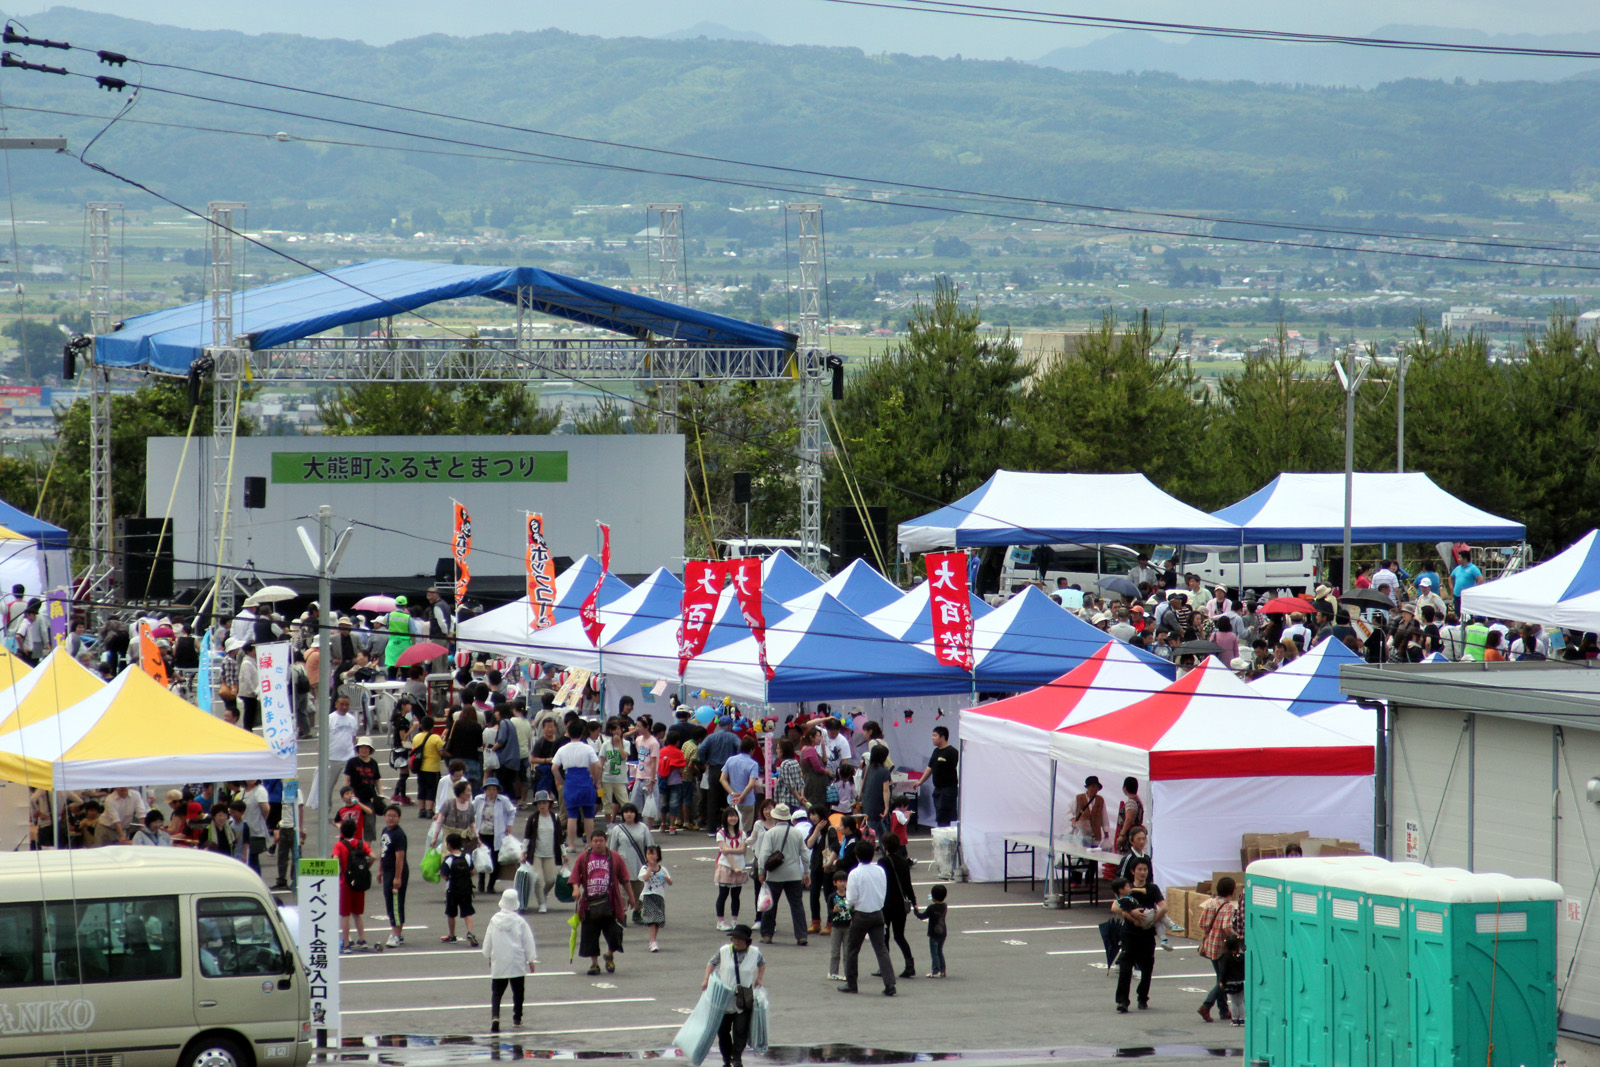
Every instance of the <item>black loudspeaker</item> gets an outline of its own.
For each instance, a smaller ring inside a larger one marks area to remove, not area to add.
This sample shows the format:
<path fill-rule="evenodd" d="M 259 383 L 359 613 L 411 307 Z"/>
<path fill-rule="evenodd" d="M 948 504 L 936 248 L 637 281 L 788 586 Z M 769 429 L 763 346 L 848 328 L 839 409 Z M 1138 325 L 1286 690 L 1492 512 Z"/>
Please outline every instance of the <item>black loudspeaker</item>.
<path fill-rule="evenodd" d="M 436 557 L 434 576 L 435 583 L 441 585 L 452 585 L 455 581 L 455 561 L 453 557 Z"/>
<path fill-rule="evenodd" d="M 733 488 L 733 503 L 738 504 L 746 504 L 752 501 L 752 477 L 750 472 L 739 471 L 732 474 Z"/>
<path fill-rule="evenodd" d="M 883 506 L 866 506 L 866 522 L 863 523 L 862 512 L 854 507 L 836 507 L 832 509 L 829 535 L 830 567 L 836 573 L 858 558 L 863 559 L 873 566 L 878 566 L 868 531 L 869 527 L 876 534 L 878 546 L 888 560 L 891 548 L 887 508 Z"/>
<path fill-rule="evenodd" d="M 159 518 L 117 518 L 114 523 L 115 540 L 113 580 L 124 601 L 169 600 L 173 597 L 173 527 L 168 523 L 163 537 L 163 520 Z"/>
<path fill-rule="evenodd" d="M 267 489 L 266 477 L 260 476 L 246 476 L 243 480 L 244 485 L 243 506 L 247 509 L 262 509 L 266 507 Z"/>

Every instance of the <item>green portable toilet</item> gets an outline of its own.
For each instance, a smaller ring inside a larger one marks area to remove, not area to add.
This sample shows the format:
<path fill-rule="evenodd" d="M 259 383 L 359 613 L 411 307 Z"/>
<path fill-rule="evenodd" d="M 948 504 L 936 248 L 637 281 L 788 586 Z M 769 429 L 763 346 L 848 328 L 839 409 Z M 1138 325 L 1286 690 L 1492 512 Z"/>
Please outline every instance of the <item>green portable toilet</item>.
<path fill-rule="evenodd" d="M 1262 1060 L 1274 1067 L 1286 1067 L 1288 1039 L 1287 950 L 1287 915 L 1290 901 L 1287 877 L 1298 861 L 1275 859 L 1252 862 L 1246 870 L 1245 909 L 1247 950 L 1245 1056 L 1250 1061 Z"/>
<path fill-rule="evenodd" d="M 1323 881 L 1327 888 L 1326 951 L 1328 979 L 1328 1063 L 1333 1067 L 1369 1067 L 1373 1062 L 1373 976 L 1370 961 L 1372 907 L 1369 886 L 1377 878 L 1387 873 L 1388 861 L 1372 857 L 1353 857 L 1329 867 Z"/>
<path fill-rule="evenodd" d="M 1432 877 L 1422 879 L 1412 896 L 1411 955 L 1416 996 L 1413 1009 L 1415 1061 L 1421 1067 L 1549 1067 L 1555 1060 L 1556 1018 L 1556 902 L 1565 896 L 1559 884 L 1545 880 L 1438 870 Z"/>
<path fill-rule="evenodd" d="M 1409 1067 L 1412 1063 L 1412 986 L 1409 937 L 1410 895 L 1430 869 L 1415 863 L 1393 863 L 1375 870 L 1363 884 L 1355 886 L 1365 893 L 1363 908 L 1366 916 L 1368 987 L 1370 1022 L 1369 1062 L 1375 1067 Z"/>

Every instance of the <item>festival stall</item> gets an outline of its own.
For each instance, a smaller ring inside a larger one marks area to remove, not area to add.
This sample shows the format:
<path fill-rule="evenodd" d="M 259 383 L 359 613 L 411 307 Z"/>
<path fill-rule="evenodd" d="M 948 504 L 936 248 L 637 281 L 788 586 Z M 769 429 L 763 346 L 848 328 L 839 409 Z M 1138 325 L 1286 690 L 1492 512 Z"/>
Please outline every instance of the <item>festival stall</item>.
<path fill-rule="evenodd" d="M 1063 779 L 1056 771 L 1051 753 L 1051 733 L 1068 723 L 1085 722 L 1126 706 L 1168 686 L 1171 680 L 1137 658 L 1129 645 L 1106 640 L 1101 647 L 1071 670 L 1043 686 L 1006 699 L 962 710 L 961 815 L 963 854 L 974 881 L 1000 880 L 1006 833 L 1046 834 L 1051 830 L 1052 782 L 1056 792 L 1055 832 L 1066 833 L 1071 800 L 1081 782 Z M 1035 858 L 1041 865 L 1047 857 L 1040 853 Z"/>
<path fill-rule="evenodd" d="M 170 782 L 289 778 L 297 775 L 293 756 L 274 756 L 265 739 L 206 713 L 161 686 L 137 666 L 130 666 L 110 683 L 88 697 L 0 733 L 0 779 L 54 790 L 143 786 L 153 782 Z"/>
<path fill-rule="evenodd" d="M 814 589 L 782 601 L 790 610 L 799 610 L 820 603 L 822 597 L 831 597 L 857 616 L 865 616 L 888 606 L 901 599 L 902 591 L 863 560 L 857 558 L 838 574 Z M 771 591 L 764 586 L 764 592 L 771 596 Z"/>
<path fill-rule="evenodd" d="M 6 660 L 20 670 L 13 684 L 0 691 L 0 736 L 55 715 L 60 710 L 74 705 L 104 688 L 105 682 L 96 674 L 74 661 L 59 644 L 36 667 L 29 670 L 20 659 L 7 656 Z M 12 676 L 7 662 L 0 662 L 0 683 Z"/>
<path fill-rule="evenodd" d="M 762 586 L 764 594 L 781 603 L 795 598 L 822 586 L 822 580 L 802 565 L 787 552 L 780 549 L 762 561 Z"/>
<path fill-rule="evenodd" d="M 1173 885 L 1192 885 L 1216 871 L 1235 869 L 1242 834 L 1309 830 L 1313 836 L 1355 840 L 1368 849 L 1372 845 L 1374 748 L 1306 722 L 1258 695 L 1213 657 L 1161 691 L 1114 712 L 1053 732 L 1050 747 L 1068 783 L 1096 773 L 1112 788 L 1126 775 L 1148 783 L 1147 812 L 1158 881 Z"/>
<path fill-rule="evenodd" d="M 66 548 L 49 546 L 32 537 L 0 524 L 0 589 L 9 594 L 16 585 L 21 585 L 29 597 L 42 597 L 47 591 L 71 588 L 70 552 Z"/>
<path fill-rule="evenodd" d="M 1584 632 L 1600 632 L 1600 531 L 1592 530 L 1567 549 L 1541 564 L 1493 581 L 1481 583 L 1465 591 L 1461 598 L 1464 612 L 1477 617 L 1544 624 Z"/>
<path fill-rule="evenodd" d="M 527 598 L 457 624 L 457 643 L 462 649 L 557 663 L 570 667 L 593 670 L 597 668 L 595 648 L 584 629 L 580 615 L 560 607 L 560 600 L 576 596 L 580 605 L 594 585 L 593 573 L 587 577 L 587 588 L 575 580 L 563 585 L 566 574 L 558 577 L 557 623 L 543 630 L 530 630 Z M 676 578 L 660 567 L 635 589 L 608 574 L 598 599 L 599 617 L 605 628 L 601 642 L 617 639 L 617 634 L 677 616 L 682 587 Z"/>
<path fill-rule="evenodd" d="M 928 581 L 924 580 L 895 601 L 864 616 L 865 621 L 897 640 L 913 644 L 931 640 L 933 636 L 932 608 Z M 975 621 L 995 610 L 975 594 L 968 593 L 968 606 Z"/>
<path fill-rule="evenodd" d="M 1365 662 L 1338 639 L 1325 638 L 1301 656 L 1250 683 L 1250 688 L 1259 695 L 1280 702 L 1293 714 L 1302 716 L 1329 706 L 1347 702 L 1339 684 L 1340 665 Z"/>
<path fill-rule="evenodd" d="M 1351 539 L 1353 543 L 1412 543 L 1463 540 L 1516 543 L 1525 537 L 1525 527 L 1472 506 L 1442 490 L 1423 472 L 1389 473 L 1360 472 L 1352 476 Z M 1244 499 L 1214 513 L 1214 517 L 1237 528 L 1234 538 L 1210 542 L 1217 544 L 1341 544 L 1344 534 L 1345 476 L 1341 473 L 1285 473 Z"/>
<path fill-rule="evenodd" d="M 998 471 L 980 487 L 954 503 L 899 525 L 898 540 L 903 552 L 929 552 L 940 548 L 1039 544 L 1170 543 L 1198 545 L 1238 543 L 1238 528 L 1231 522 L 1205 513 L 1160 490 L 1142 474 L 1099 474 Z"/>

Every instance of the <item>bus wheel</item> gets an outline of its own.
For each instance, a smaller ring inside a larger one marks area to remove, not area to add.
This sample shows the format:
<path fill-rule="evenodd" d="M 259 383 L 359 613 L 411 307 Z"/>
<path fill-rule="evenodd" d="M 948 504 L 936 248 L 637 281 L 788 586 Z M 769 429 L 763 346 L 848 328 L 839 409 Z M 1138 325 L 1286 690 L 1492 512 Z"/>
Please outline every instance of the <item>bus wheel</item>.
<path fill-rule="evenodd" d="M 250 1061 L 235 1039 L 221 1034 L 207 1034 L 191 1043 L 181 1060 L 181 1067 L 250 1067 Z"/>

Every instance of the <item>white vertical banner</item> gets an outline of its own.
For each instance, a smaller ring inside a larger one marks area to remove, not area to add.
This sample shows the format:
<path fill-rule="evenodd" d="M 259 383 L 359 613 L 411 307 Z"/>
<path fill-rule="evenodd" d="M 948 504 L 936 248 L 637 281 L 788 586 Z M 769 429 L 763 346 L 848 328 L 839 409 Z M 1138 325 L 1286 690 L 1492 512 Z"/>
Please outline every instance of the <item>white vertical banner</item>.
<path fill-rule="evenodd" d="M 275 756 L 294 756 L 297 748 L 297 730 L 290 684 L 291 646 L 285 641 L 257 645 L 257 662 L 260 678 L 263 734 Z"/>
<path fill-rule="evenodd" d="M 313 1029 L 326 1034 L 319 1033 L 318 1045 L 337 1047 L 341 1030 L 340 1015 L 340 970 L 338 916 L 340 885 L 339 863 L 337 859 L 309 858 L 300 859 L 297 895 L 299 918 L 297 946 L 306 973 L 310 998 L 310 1018 Z"/>

